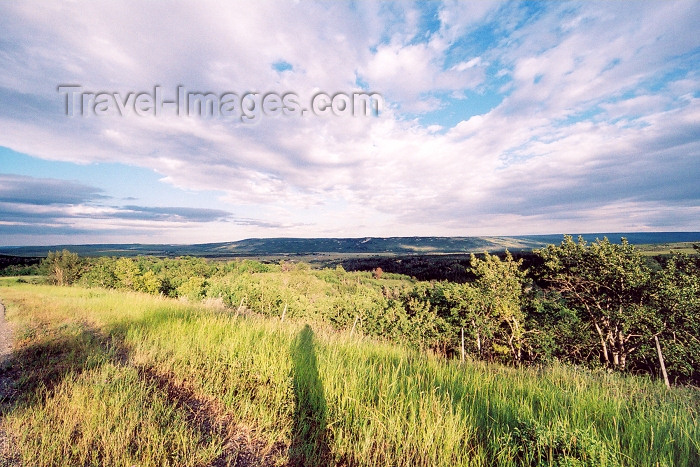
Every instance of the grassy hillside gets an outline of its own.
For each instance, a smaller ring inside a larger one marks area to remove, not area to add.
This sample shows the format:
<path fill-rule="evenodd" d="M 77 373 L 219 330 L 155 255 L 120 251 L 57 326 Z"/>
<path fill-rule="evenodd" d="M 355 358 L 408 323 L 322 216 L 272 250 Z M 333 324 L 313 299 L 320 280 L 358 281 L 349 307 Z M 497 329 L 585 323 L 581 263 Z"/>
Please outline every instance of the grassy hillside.
<path fill-rule="evenodd" d="M 693 242 L 679 242 L 667 243 L 645 244 L 638 245 L 637 248 L 646 256 L 668 255 L 673 253 L 696 254 L 698 253 L 694 247 L 696 245 L 700 244 L 700 241 L 695 241 Z"/>
<path fill-rule="evenodd" d="M 9 366 L 1 371 L 14 380 L 14 391 L 2 401 L 3 425 L 15 442 L 23 465 L 52 466 L 79 465 L 197 466 L 214 465 L 306 465 L 505 466 L 526 465 L 691 466 L 700 464 L 699 396 L 697 390 L 678 388 L 669 391 L 648 379 L 610 375 L 557 366 L 546 369 L 517 369 L 473 363 L 461 364 L 347 333 L 337 333 L 317 323 L 233 316 L 222 308 L 111 290 L 39 286 L 3 280 L 0 295 L 16 328 L 16 348 Z"/>

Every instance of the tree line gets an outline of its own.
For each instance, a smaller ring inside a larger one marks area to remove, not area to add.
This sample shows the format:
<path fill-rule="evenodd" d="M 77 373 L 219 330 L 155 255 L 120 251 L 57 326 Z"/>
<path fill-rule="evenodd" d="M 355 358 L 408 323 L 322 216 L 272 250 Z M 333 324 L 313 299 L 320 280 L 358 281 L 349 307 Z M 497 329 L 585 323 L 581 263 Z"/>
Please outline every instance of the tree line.
<path fill-rule="evenodd" d="M 515 259 L 511 254 L 471 256 L 463 282 L 418 280 L 386 272 L 346 272 L 343 267 L 314 269 L 303 263 L 267 264 L 250 260 L 219 262 L 190 257 L 172 259 L 111 257 L 81 258 L 69 251 L 53 252 L 40 265 L 54 284 L 123 289 L 192 300 L 216 300 L 239 313 L 251 311 L 271 316 L 291 316 L 323 320 L 340 329 L 356 329 L 366 334 L 441 353 L 447 356 L 522 365 L 546 364 L 555 360 L 613 371 L 661 375 L 664 365 L 672 383 L 700 384 L 700 256 L 676 253 L 667 258 L 657 267 L 652 268 L 639 251 L 623 239 L 620 245 L 604 239 L 590 243 L 566 235 L 561 243 L 535 251 L 536 260 L 525 267 L 522 259 Z"/>

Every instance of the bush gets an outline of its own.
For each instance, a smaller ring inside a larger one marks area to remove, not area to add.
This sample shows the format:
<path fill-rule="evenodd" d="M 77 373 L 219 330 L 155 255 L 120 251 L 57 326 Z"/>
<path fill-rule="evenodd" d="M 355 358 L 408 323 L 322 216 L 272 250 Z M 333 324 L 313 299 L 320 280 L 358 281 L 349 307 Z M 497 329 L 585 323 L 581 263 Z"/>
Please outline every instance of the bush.
<path fill-rule="evenodd" d="M 510 442 L 516 453 L 522 466 L 539 467 L 599 467 L 606 466 L 608 461 L 613 458 L 607 451 L 606 445 L 589 432 L 578 429 L 567 429 L 560 423 L 550 426 L 544 426 L 533 420 L 524 422 L 520 421 L 511 433 Z"/>
<path fill-rule="evenodd" d="M 49 251 L 47 258 L 42 261 L 41 268 L 47 271 L 49 280 L 52 284 L 62 286 L 67 285 L 71 285 L 79 279 L 82 272 L 83 263 L 77 254 L 65 249 L 61 251 Z"/>

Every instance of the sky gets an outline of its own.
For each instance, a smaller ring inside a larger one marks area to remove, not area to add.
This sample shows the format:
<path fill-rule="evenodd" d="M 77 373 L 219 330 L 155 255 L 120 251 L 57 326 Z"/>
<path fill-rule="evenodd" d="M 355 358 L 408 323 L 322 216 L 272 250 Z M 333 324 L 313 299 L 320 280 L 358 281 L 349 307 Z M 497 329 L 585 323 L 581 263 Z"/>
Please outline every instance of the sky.
<path fill-rule="evenodd" d="M 700 231 L 700 1 L 575 2 L 495 1 L 452 2 L 274 1 L 236 2 L 36 1 L 0 2 L 0 246 L 102 243 L 203 243 L 267 237 L 463 236 L 652 231 Z M 369 111 L 354 101 L 355 92 L 375 96 L 377 108 Z M 196 93 L 209 95 L 202 108 L 197 107 Z"/>

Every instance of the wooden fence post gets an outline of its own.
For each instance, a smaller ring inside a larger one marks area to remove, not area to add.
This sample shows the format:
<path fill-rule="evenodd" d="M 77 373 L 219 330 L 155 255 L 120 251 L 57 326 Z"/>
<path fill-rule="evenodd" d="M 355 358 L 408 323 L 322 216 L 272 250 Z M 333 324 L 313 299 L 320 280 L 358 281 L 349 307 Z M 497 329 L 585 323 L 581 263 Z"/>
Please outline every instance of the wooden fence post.
<path fill-rule="evenodd" d="M 353 334 L 358 320 L 359 319 L 359 315 L 356 315 L 353 325 L 351 329 L 350 337 L 352 337 Z"/>
<path fill-rule="evenodd" d="M 285 305 L 283 312 L 281 316 L 281 322 L 283 322 L 284 321 L 287 309 L 288 306 L 286 302 Z"/>
<path fill-rule="evenodd" d="M 662 353 L 659 340 L 657 335 L 654 335 L 655 342 L 659 360 L 665 384 L 667 388 L 670 388 L 670 384 L 667 373 Z"/>

